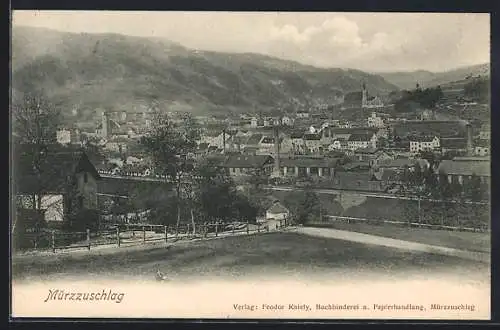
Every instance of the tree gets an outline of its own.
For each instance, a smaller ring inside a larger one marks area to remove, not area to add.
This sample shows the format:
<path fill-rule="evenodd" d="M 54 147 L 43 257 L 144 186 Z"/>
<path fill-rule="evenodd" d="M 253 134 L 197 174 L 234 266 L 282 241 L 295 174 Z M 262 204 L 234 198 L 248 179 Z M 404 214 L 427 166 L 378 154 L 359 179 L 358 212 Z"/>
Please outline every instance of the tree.
<path fill-rule="evenodd" d="M 60 112 L 48 99 L 42 91 L 19 94 L 14 94 L 12 105 L 12 113 L 13 133 L 15 160 L 17 162 L 23 161 L 29 163 L 31 168 L 35 174 L 36 180 L 33 187 L 31 204 L 35 214 L 40 214 L 42 207 L 42 194 L 44 190 L 44 178 L 51 177 L 46 172 L 51 170 L 52 166 L 47 166 L 46 161 L 49 150 L 49 145 L 55 142 L 57 129 L 60 122 L 61 116 Z M 15 230 L 16 222 L 14 219 L 12 230 Z"/>
<path fill-rule="evenodd" d="M 448 176 L 445 172 L 441 171 L 439 174 L 438 191 L 438 196 L 442 199 L 448 199 L 452 197 L 452 186 L 448 180 Z"/>
<path fill-rule="evenodd" d="M 310 220 L 320 216 L 320 208 L 321 206 L 320 201 L 316 193 L 312 189 L 312 185 L 308 184 L 309 185 L 305 186 L 303 191 L 299 191 L 295 193 L 288 196 L 286 203 L 289 207 L 294 218 L 296 223 L 301 224 L 305 224 Z"/>
<path fill-rule="evenodd" d="M 211 221 L 230 221 L 234 219 L 253 222 L 255 219 L 257 210 L 251 203 L 247 197 L 237 191 L 235 183 L 226 173 L 223 169 L 214 165 L 209 162 L 204 162 L 197 168 L 197 180 L 196 187 L 197 193 L 193 196 L 199 208 L 199 214 Z"/>
<path fill-rule="evenodd" d="M 183 189 L 192 183 L 192 175 L 195 169 L 194 162 L 194 154 L 196 147 L 196 142 L 199 136 L 199 130 L 195 127 L 193 118 L 189 116 L 183 117 L 181 123 L 179 124 L 170 119 L 167 115 L 162 114 L 158 114 L 155 118 L 153 126 L 148 135 L 141 137 L 141 143 L 144 147 L 146 152 L 151 156 L 155 173 L 166 176 L 170 182 L 174 185 L 177 201 L 177 219 L 176 226 L 179 226 L 181 219 L 181 204 Z"/>
<path fill-rule="evenodd" d="M 473 173 L 470 179 L 466 181 L 464 189 L 465 191 L 465 195 L 473 201 L 482 201 L 481 181 L 479 177 L 474 173 Z"/>
<path fill-rule="evenodd" d="M 434 173 L 430 166 L 424 169 L 423 176 L 423 180 L 426 193 L 436 198 L 439 192 L 438 186 L 438 182 Z"/>

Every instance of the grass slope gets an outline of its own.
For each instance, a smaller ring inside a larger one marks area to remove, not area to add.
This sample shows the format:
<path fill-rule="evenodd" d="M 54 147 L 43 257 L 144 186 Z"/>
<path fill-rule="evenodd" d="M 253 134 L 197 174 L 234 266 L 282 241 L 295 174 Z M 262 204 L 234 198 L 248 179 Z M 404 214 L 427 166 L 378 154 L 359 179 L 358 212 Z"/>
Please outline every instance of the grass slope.
<path fill-rule="evenodd" d="M 311 99 L 326 102 L 339 93 L 360 89 L 361 82 L 365 81 L 372 93 L 382 93 L 398 89 L 379 76 L 356 70 L 320 69 L 293 62 L 256 54 L 240 54 L 194 51 L 166 40 L 134 37 L 112 34 L 75 34 L 35 28 L 13 27 L 12 50 L 13 88 L 22 91 L 41 86 L 49 92 L 52 100 L 64 109 L 79 108 L 82 113 L 100 107 L 115 110 L 133 111 L 138 105 L 148 105 L 154 100 L 158 101 L 165 109 L 196 112 L 249 110 L 275 108 L 290 102 L 306 104 Z"/>
<path fill-rule="evenodd" d="M 318 276 L 327 275 L 346 279 L 373 274 L 384 277 L 399 276 L 406 276 L 410 273 L 454 272 L 459 269 L 465 273 L 486 270 L 487 266 L 459 259 L 421 253 L 414 253 L 330 239 L 304 236 L 296 233 L 271 233 L 244 237 L 231 237 L 214 240 L 192 242 L 184 245 L 175 245 L 168 249 L 163 246 L 141 249 L 114 249 L 101 253 L 97 251 L 77 256 L 70 254 L 57 254 L 44 257 L 36 256 L 26 256 L 20 259 L 13 258 L 12 274 L 15 280 L 22 280 L 83 278 L 108 278 L 119 279 L 152 280 L 158 268 L 171 279 L 183 280 L 220 277 L 237 278 L 285 276 L 289 278 L 296 276 Z"/>

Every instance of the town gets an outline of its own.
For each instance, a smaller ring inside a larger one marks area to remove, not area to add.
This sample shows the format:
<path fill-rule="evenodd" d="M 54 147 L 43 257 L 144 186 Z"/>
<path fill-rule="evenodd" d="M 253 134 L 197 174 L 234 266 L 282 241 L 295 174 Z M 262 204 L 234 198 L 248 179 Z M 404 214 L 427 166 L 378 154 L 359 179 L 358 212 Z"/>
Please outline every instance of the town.
<path fill-rule="evenodd" d="M 10 174 L 10 221 L 12 308 L 16 316 L 68 316 L 229 318 L 358 318 L 425 318 L 489 318 L 491 285 L 491 74 L 488 14 L 233 12 L 49 12 L 44 10 L 15 12 L 12 23 Z M 67 299 L 52 299 L 53 292 L 85 297 L 78 305 Z M 452 302 L 476 308 L 455 310 L 431 308 Z"/>
<path fill-rule="evenodd" d="M 272 194 L 262 194 L 258 209 L 252 221 L 272 221 L 276 219 L 293 218 L 302 223 L 308 220 L 293 214 L 283 198 L 273 196 L 272 192 L 297 191 L 306 188 L 341 193 L 367 194 L 381 198 L 420 199 L 479 203 L 488 201 L 489 181 L 489 123 L 476 117 L 480 109 L 489 106 L 466 95 L 464 86 L 477 83 L 482 77 L 466 77 L 462 83 L 462 88 L 441 88 L 432 108 L 423 108 L 415 113 L 399 112 L 391 98 L 370 95 L 365 84 L 360 82 L 360 90 L 337 99 L 335 104 L 314 106 L 309 108 L 300 107 L 294 112 L 286 112 L 279 116 L 247 114 L 224 118 L 210 117 L 189 117 L 192 127 L 199 133 L 188 157 L 197 162 L 209 160 L 242 188 L 255 180 L 257 175 L 261 187 Z M 157 120 L 158 112 L 151 107 L 135 113 L 96 111 L 93 130 L 68 126 L 57 130 L 51 166 L 68 166 L 60 170 L 70 175 L 81 165 L 85 170 L 80 203 L 90 209 L 98 209 L 97 223 L 112 222 L 146 224 L 168 223 L 169 219 L 153 219 L 151 209 L 145 208 L 146 202 L 130 201 L 134 197 L 129 185 L 140 182 L 155 186 L 166 180 L 168 176 L 157 169 L 141 141 Z M 61 192 L 40 198 L 45 222 L 57 226 L 65 224 L 68 201 L 63 192 L 67 190 L 64 184 L 56 186 Z M 428 216 L 427 223 L 446 226 L 462 226 L 483 229 L 488 227 L 487 215 L 460 210 L 457 215 Z M 166 113 L 171 123 L 182 123 L 186 116 L 181 113 Z M 18 199 L 28 201 L 35 191 L 21 185 L 23 190 Z M 43 182 L 51 183 L 61 181 L 62 177 L 46 177 Z M 322 202 L 326 211 L 335 208 L 331 201 Z M 85 161 L 74 157 L 75 151 L 85 155 Z M 334 209 L 331 215 L 346 215 Z M 422 88 L 417 84 L 414 93 L 422 92 Z M 47 174 L 60 176 L 58 172 L 51 171 Z M 454 119 L 436 119 L 446 115 Z M 133 209 L 134 202 L 142 207 Z M 111 205 L 105 211 L 103 205 Z"/>

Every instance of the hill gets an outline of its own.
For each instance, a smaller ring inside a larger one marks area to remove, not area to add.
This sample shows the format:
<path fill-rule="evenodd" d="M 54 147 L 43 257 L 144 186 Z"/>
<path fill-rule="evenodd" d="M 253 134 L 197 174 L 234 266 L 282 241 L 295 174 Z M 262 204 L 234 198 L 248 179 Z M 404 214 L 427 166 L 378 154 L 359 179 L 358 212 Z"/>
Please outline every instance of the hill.
<path fill-rule="evenodd" d="M 490 64 L 482 64 L 478 65 L 463 67 L 452 70 L 441 72 L 422 71 L 422 70 L 410 72 L 393 72 L 377 73 L 387 81 L 397 86 L 401 89 L 405 89 L 407 90 L 415 88 L 417 82 L 423 87 L 433 87 L 439 85 L 446 85 L 458 81 L 463 81 L 469 76 L 490 76 Z"/>
<path fill-rule="evenodd" d="M 96 108 L 113 110 L 135 111 L 138 107 L 149 107 L 153 101 L 170 111 L 186 111 L 203 114 L 216 112 L 227 113 L 231 111 L 264 111 L 289 105 L 302 106 L 313 103 L 329 103 L 335 96 L 359 89 L 362 81 L 366 82 L 370 93 L 382 94 L 399 89 L 382 77 L 356 70 L 332 69 L 322 69 L 258 54 L 235 54 L 193 50 L 164 39 L 135 37 L 112 34 L 69 33 L 37 28 L 12 27 L 12 86 L 14 90 L 26 91 L 43 86 L 52 101 L 68 112 L 77 107 L 79 115 L 90 118 Z"/>

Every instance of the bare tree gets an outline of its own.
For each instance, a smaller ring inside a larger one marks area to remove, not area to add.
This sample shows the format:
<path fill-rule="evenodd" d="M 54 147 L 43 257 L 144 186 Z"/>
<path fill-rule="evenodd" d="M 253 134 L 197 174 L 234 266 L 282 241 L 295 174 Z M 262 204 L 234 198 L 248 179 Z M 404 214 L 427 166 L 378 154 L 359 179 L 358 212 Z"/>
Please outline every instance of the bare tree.
<path fill-rule="evenodd" d="M 40 211 L 42 207 L 42 192 L 44 188 L 44 173 L 48 168 L 45 164 L 49 145 L 55 141 L 57 128 L 60 122 L 60 112 L 48 100 L 42 91 L 19 94 L 14 95 L 12 102 L 12 119 L 15 161 L 23 161 L 29 164 L 36 178 L 36 182 L 33 184 L 32 199 L 31 205 L 33 210 Z M 16 230 L 15 229 L 16 222 L 14 221 L 12 231 Z"/>
<path fill-rule="evenodd" d="M 192 175 L 194 170 L 194 152 L 196 148 L 196 142 L 199 136 L 199 132 L 191 116 L 185 116 L 179 124 L 175 122 L 165 114 L 157 114 L 154 120 L 154 124 L 148 135 L 144 136 L 141 141 L 147 152 L 151 156 L 155 172 L 161 175 L 165 175 L 174 186 L 177 199 L 177 228 L 181 220 L 181 201 L 183 197 L 183 189 L 185 184 L 190 184 Z"/>

